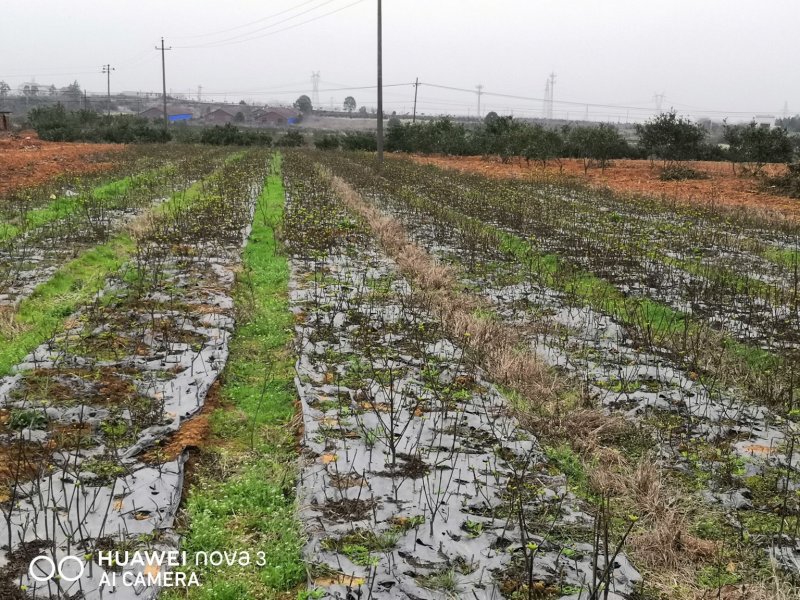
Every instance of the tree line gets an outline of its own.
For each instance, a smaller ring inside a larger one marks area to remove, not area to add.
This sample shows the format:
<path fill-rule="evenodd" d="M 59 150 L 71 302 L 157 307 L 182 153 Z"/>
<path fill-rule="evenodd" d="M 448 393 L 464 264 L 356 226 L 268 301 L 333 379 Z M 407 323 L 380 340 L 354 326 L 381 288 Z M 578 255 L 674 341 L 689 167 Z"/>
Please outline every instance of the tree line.
<path fill-rule="evenodd" d="M 402 123 L 395 119 L 388 124 L 386 146 L 393 151 L 449 154 L 454 155 L 494 155 L 506 163 L 514 157 L 546 165 L 550 161 L 560 163 L 563 158 L 581 159 L 585 169 L 595 165 L 603 169 L 611 159 L 625 158 L 661 160 L 666 168 L 674 168 L 678 163 L 691 160 L 726 160 L 736 164 L 743 163 L 752 171 L 759 172 L 765 164 L 773 162 L 790 163 L 794 158 L 798 138 L 791 137 L 783 127 L 767 128 L 754 123 L 724 126 L 723 144 L 709 143 L 707 130 L 700 125 L 671 111 L 656 116 L 644 123 L 635 125 L 636 142 L 626 140 L 615 126 L 609 124 L 587 125 L 565 125 L 557 129 L 521 121 L 491 113 L 477 126 L 458 123 L 445 119 L 415 123 Z"/>
<path fill-rule="evenodd" d="M 691 160 L 726 160 L 758 175 L 767 163 L 788 163 L 794 160 L 798 137 L 793 137 L 782 127 L 762 127 L 757 124 L 724 125 L 723 144 L 709 143 L 705 127 L 669 111 L 635 126 L 636 142 L 625 139 L 617 128 L 610 124 L 570 125 L 554 128 L 491 113 L 480 124 L 464 124 L 445 118 L 413 123 L 404 123 L 395 118 L 389 120 L 385 145 L 388 151 L 436 154 L 497 156 L 505 163 L 515 158 L 545 165 L 552 163 L 561 165 L 564 158 L 581 159 L 585 171 L 594 165 L 604 170 L 610 160 L 623 158 L 661 160 L 669 177 L 682 178 L 698 175 L 681 163 Z M 269 132 L 238 128 L 232 125 L 204 128 L 173 126 L 165 131 L 161 125 L 135 115 L 103 115 L 87 110 L 67 111 L 62 104 L 30 110 L 27 123 L 45 140 L 125 143 L 177 141 L 221 145 L 272 145 L 273 139 Z M 318 135 L 314 142 L 318 148 L 375 151 L 375 132 Z M 303 145 L 305 140 L 300 132 L 290 132 L 274 141 L 277 146 Z"/>

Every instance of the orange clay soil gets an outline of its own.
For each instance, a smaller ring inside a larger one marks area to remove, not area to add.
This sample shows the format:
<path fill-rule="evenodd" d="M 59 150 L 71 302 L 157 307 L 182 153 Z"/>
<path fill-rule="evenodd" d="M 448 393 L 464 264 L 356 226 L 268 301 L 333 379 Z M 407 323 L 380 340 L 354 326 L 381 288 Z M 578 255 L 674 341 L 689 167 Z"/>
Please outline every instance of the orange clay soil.
<path fill-rule="evenodd" d="M 0 196 L 19 188 L 35 186 L 52 179 L 65 172 L 79 174 L 96 172 L 109 169 L 112 165 L 106 155 L 124 150 L 125 146 L 117 144 L 98 144 L 47 142 L 39 140 L 34 132 L 24 132 L 18 136 L 0 135 Z"/>
<path fill-rule="evenodd" d="M 563 176 L 575 178 L 596 187 L 606 187 L 620 193 L 630 193 L 694 204 L 754 209 L 764 213 L 776 213 L 791 219 L 800 219 L 800 201 L 784 196 L 767 193 L 760 189 L 760 182 L 754 178 L 734 176 L 730 163 L 701 161 L 686 163 L 691 167 L 709 175 L 708 179 L 676 181 L 663 181 L 659 179 L 662 163 L 656 162 L 653 167 L 648 160 L 616 160 L 603 172 L 598 168 L 590 168 L 585 175 L 581 160 L 565 158 L 562 162 Z M 497 159 L 485 159 L 481 157 L 452 157 L 411 155 L 413 160 L 422 164 L 428 164 L 501 178 L 513 177 L 539 180 L 559 177 L 559 166 L 550 161 L 544 170 L 541 165 L 517 160 L 504 164 Z M 782 165 L 768 165 L 764 170 L 771 174 L 781 173 L 786 168 Z"/>

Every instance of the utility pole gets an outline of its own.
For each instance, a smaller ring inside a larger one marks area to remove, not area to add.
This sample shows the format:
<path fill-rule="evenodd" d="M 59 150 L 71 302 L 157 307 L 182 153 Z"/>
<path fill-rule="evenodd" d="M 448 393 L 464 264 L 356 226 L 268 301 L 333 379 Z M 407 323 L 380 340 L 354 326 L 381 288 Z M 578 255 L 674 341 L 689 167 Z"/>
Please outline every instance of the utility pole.
<path fill-rule="evenodd" d="M 162 37 L 160 47 L 156 46 L 156 50 L 161 50 L 162 66 L 162 74 L 163 108 L 164 128 L 166 132 L 168 125 L 167 102 L 165 67 L 165 50 L 171 50 L 171 48 L 165 48 L 164 43 L 164 38 Z"/>
<path fill-rule="evenodd" d="M 377 102 L 377 153 L 378 167 L 381 168 L 383 164 L 383 93 L 382 52 L 382 0 L 377 0 Z"/>
<path fill-rule="evenodd" d="M 477 92 L 477 117 L 479 121 L 481 117 L 481 98 L 483 86 L 483 84 L 479 84 L 476 86 Z"/>
<path fill-rule="evenodd" d="M 414 99 L 413 114 L 412 119 L 412 123 L 415 123 L 416 118 L 417 102 L 418 89 L 419 85 L 419 80 L 417 76 L 414 86 L 415 90 Z"/>
<path fill-rule="evenodd" d="M 198 85 L 197 90 L 197 98 L 198 102 L 201 102 L 202 100 L 202 85 Z"/>
<path fill-rule="evenodd" d="M 107 65 L 103 65 L 102 72 L 103 74 L 107 74 L 107 115 L 110 116 L 111 101 L 110 86 L 110 75 L 111 71 L 116 70 L 109 64 L 105 64 Z"/>

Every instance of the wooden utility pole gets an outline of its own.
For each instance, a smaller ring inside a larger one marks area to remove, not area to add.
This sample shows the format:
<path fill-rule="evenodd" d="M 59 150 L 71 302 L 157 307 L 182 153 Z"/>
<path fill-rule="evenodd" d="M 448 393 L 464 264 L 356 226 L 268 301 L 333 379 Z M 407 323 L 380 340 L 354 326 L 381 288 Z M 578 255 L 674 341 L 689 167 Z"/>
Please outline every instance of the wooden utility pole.
<path fill-rule="evenodd" d="M 383 94 L 382 83 L 383 79 L 382 68 L 382 0 L 377 0 L 378 5 L 377 9 L 377 84 L 378 88 L 377 127 L 377 157 L 379 169 L 383 164 Z"/>
<path fill-rule="evenodd" d="M 161 50 L 162 66 L 162 80 L 163 110 L 164 128 L 166 132 L 168 125 L 167 100 L 166 87 L 165 64 L 165 51 L 172 48 L 165 48 L 164 43 L 164 38 L 162 37 L 160 47 L 156 46 L 156 50 Z"/>
<path fill-rule="evenodd" d="M 419 81 L 417 76 L 414 86 L 415 88 L 414 103 L 413 110 L 412 123 L 415 123 L 416 117 L 417 104 L 417 100 Z"/>
<path fill-rule="evenodd" d="M 116 70 L 109 64 L 103 65 L 102 73 L 107 74 L 107 115 L 111 116 L 110 115 L 111 102 L 110 85 L 110 75 L 111 71 Z"/>

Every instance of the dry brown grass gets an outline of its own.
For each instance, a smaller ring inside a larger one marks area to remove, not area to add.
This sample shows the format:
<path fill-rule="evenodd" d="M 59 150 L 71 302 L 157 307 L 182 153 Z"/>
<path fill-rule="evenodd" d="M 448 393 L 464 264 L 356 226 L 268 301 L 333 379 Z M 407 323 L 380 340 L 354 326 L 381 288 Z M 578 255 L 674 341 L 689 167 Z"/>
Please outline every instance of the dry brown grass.
<path fill-rule="evenodd" d="M 11 339 L 22 334 L 30 328 L 30 326 L 19 321 L 17 317 L 17 312 L 16 307 L 8 305 L 0 306 L 0 339 Z"/>
<path fill-rule="evenodd" d="M 439 263 L 424 250 L 410 241 L 404 227 L 396 220 L 385 215 L 364 201 L 359 194 L 340 178 L 333 176 L 330 183 L 348 208 L 365 220 L 384 249 L 395 261 L 403 274 L 409 281 L 418 301 L 439 318 L 450 335 L 459 340 L 473 353 L 493 380 L 515 390 L 534 406 L 556 402 L 559 392 L 564 388 L 565 382 L 531 353 L 521 348 L 522 341 L 513 328 L 505 324 L 476 316 L 475 312 L 483 303 L 477 298 L 457 291 L 457 283 L 451 269 Z"/>

